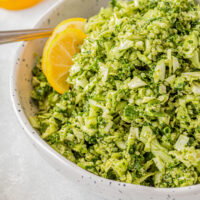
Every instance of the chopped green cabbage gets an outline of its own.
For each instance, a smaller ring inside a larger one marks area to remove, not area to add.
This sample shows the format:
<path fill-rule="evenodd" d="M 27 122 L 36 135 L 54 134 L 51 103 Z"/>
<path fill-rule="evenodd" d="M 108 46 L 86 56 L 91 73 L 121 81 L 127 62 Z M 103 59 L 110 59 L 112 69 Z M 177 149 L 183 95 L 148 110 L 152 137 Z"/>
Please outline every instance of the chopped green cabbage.
<path fill-rule="evenodd" d="M 106 178 L 129 183 L 160 187 L 180 187 L 198 184 L 200 180 L 200 65 L 199 61 L 200 49 L 200 7 L 194 4 L 194 0 L 140 0 L 130 1 L 112 0 L 109 7 L 101 10 L 96 16 L 90 18 L 86 25 L 86 31 L 87 37 L 81 47 L 81 52 L 74 57 L 74 64 L 71 68 L 69 77 L 67 81 L 72 85 L 69 91 L 62 95 L 54 91 L 47 81 L 41 70 L 40 59 L 33 71 L 33 85 L 32 98 L 38 107 L 38 113 L 30 119 L 32 126 L 39 130 L 43 139 L 62 155 L 79 166 L 95 174 Z"/>

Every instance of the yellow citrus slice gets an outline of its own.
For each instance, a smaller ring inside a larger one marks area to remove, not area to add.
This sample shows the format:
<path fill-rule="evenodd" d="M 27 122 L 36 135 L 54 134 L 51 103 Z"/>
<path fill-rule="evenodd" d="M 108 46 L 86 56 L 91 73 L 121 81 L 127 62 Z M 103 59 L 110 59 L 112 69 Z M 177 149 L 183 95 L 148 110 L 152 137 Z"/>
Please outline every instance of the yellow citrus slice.
<path fill-rule="evenodd" d="M 46 62 L 45 64 L 46 56 L 45 58 L 47 50 L 49 46 L 49 45 L 53 39 L 54 39 L 56 35 L 68 28 L 78 28 L 84 32 L 84 30 L 85 24 L 87 19 L 83 18 L 72 18 L 70 19 L 65 20 L 58 24 L 54 30 L 52 35 L 47 41 L 43 50 L 42 67 L 42 71 L 43 69 L 44 74 L 46 74 Z"/>
<path fill-rule="evenodd" d="M 63 31 L 67 28 L 78 28 L 82 30 L 84 33 L 85 28 L 85 24 L 87 19 L 83 18 L 69 18 L 71 19 L 67 19 L 58 24 L 54 30 L 53 35 L 55 35 Z"/>
<path fill-rule="evenodd" d="M 58 92 L 62 94 L 68 90 L 69 89 L 69 85 L 66 80 L 68 76 L 70 67 L 73 63 L 72 59 L 74 55 L 80 51 L 79 47 L 83 42 L 86 37 L 85 33 L 79 29 L 75 28 L 67 28 L 67 29 L 61 32 L 55 36 L 53 40 L 51 40 L 48 46 L 45 57 L 46 69 L 46 76 L 48 81 L 53 88 Z"/>
<path fill-rule="evenodd" d="M 16 10 L 23 9 L 33 6 L 41 1 L 42 0 L 0 0 L 0 7 L 11 10 Z"/>

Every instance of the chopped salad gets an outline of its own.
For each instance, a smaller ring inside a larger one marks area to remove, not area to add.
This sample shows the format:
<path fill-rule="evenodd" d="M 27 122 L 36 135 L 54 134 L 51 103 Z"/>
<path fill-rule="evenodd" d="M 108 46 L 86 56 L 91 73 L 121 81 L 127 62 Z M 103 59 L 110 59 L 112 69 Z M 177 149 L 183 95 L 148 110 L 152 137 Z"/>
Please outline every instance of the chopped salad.
<path fill-rule="evenodd" d="M 38 107 L 38 111 L 35 116 L 30 118 L 31 125 L 40 131 L 41 137 L 59 153 L 82 168 L 90 172 L 105 178 L 123 182 L 156 187 L 179 187 L 188 186 L 200 183 L 200 63 L 199 59 L 200 53 L 200 7 L 191 0 L 145 0 L 123 1 L 112 0 L 108 8 L 102 8 L 98 14 L 90 18 L 85 26 L 85 32 L 87 36 L 80 48 L 80 52 L 74 56 L 73 61 L 67 81 L 70 85 L 69 90 L 63 94 L 56 92 L 48 82 L 41 68 L 41 58 L 33 69 L 32 86 L 33 84 L 32 98 Z"/>

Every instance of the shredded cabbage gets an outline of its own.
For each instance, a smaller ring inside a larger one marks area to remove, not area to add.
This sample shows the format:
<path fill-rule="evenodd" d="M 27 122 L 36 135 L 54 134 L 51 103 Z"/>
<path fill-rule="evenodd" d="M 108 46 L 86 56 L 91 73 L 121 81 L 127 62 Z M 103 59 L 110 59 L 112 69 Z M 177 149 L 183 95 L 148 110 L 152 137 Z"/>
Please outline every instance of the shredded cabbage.
<path fill-rule="evenodd" d="M 33 85 L 32 98 L 38 107 L 38 113 L 30 119 L 32 126 L 39 130 L 41 137 L 57 151 L 79 166 L 95 174 L 106 178 L 129 183 L 160 187 L 181 187 L 200 183 L 200 65 L 199 61 L 200 49 L 200 7 L 194 4 L 194 0 L 145 0 L 123 1 L 112 0 L 108 8 L 102 8 L 98 14 L 90 18 L 86 25 L 86 31 L 87 37 L 81 47 L 81 52 L 74 57 L 74 64 L 71 68 L 69 77 L 67 81 L 72 85 L 69 91 L 62 95 L 56 93 L 48 83 L 41 69 L 40 60 L 33 70 Z"/>

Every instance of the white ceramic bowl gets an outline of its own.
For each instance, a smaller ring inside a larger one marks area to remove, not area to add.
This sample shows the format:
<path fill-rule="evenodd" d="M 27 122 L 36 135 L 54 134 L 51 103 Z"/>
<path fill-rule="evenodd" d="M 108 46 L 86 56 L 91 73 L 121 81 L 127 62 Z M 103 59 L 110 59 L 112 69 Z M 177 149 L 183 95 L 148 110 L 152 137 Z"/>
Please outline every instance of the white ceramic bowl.
<path fill-rule="evenodd" d="M 30 100 L 30 94 L 32 89 L 31 84 L 31 72 L 36 60 L 35 54 L 41 55 L 43 47 L 45 43 L 45 38 L 24 43 L 18 50 L 16 61 L 11 77 L 11 94 L 12 100 L 16 114 L 21 124 L 34 145 L 44 157 L 47 160 L 59 171 L 69 179 L 94 192 L 109 200 L 187 200 L 200 200 L 200 185 L 182 188 L 168 189 L 163 189 L 148 187 L 122 183 L 102 178 L 92 174 L 82 169 L 66 159 L 54 150 L 46 143 L 42 140 L 36 131 L 31 126 L 27 118 L 35 113 L 36 109 Z M 108 0 L 64 0 L 62 1 L 58 1 L 53 7 L 48 10 L 35 26 L 36 28 L 45 27 L 53 27 L 61 21 L 61 20 L 72 17 L 89 17 L 97 13 L 100 7 L 108 5 Z"/>

